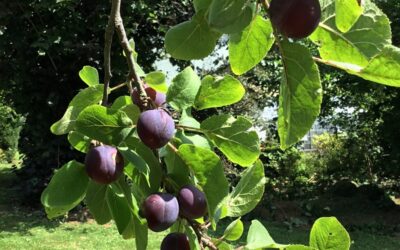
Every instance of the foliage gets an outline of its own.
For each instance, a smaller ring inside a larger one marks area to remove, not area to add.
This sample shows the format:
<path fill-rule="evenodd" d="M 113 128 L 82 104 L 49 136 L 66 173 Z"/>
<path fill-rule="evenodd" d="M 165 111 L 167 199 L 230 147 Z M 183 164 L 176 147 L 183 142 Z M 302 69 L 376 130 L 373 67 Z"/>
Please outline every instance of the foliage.
<path fill-rule="evenodd" d="M 26 196 L 25 202 L 36 206 L 41 193 L 54 170 L 73 158 L 80 157 L 77 153 L 72 151 L 64 137 L 54 137 L 48 128 L 62 115 L 66 107 L 73 97 L 85 84 L 80 78 L 78 73 L 83 65 L 90 65 L 100 70 L 100 79 L 102 71 L 102 50 L 104 46 L 104 30 L 107 23 L 109 8 L 109 1 L 69 1 L 36 0 L 32 1 L 1 1 L 0 28 L 0 89 L 4 90 L 6 103 L 12 102 L 17 114 L 26 114 L 27 121 L 21 134 L 20 151 L 26 156 L 23 167 L 19 170 L 20 182 Z M 124 20 L 129 24 L 126 28 L 128 36 L 135 38 L 137 51 L 141 54 L 137 59 L 145 70 L 150 71 L 155 60 L 163 56 L 163 36 L 169 26 L 174 22 L 186 19 L 192 8 L 190 2 L 164 0 L 160 1 L 147 0 L 143 1 L 123 1 Z M 125 61 L 117 43 L 113 43 L 113 84 L 125 81 Z"/>
<path fill-rule="evenodd" d="M 224 76 L 224 80 L 201 79 L 191 67 L 186 67 L 173 80 L 165 94 L 176 121 L 177 132 L 171 142 L 155 143 L 160 147 L 149 149 L 142 142 L 143 137 L 137 126 L 137 118 L 144 115 L 129 102 L 115 102 L 110 108 L 107 102 L 107 94 L 118 95 L 119 87 L 108 88 L 109 73 L 106 67 L 105 84 L 101 85 L 96 69 L 85 66 L 78 75 L 88 86 L 73 97 L 61 119 L 52 125 L 51 130 L 56 135 L 75 133 L 70 145 L 84 152 L 90 147 L 90 143 L 111 145 L 124 152 L 125 174 L 115 182 L 107 185 L 101 192 L 87 192 L 90 183 L 79 157 L 65 164 L 55 174 L 40 198 L 49 218 L 62 215 L 85 199 L 93 202 L 93 194 L 100 203 L 90 202 L 89 208 L 101 223 L 113 218 L 123 238 L 136 238 L 137 249 L 147 249 L 148 239 L 148 225 L 141 211 L 141 205 L 147 196 L 155 192 L 176 193 L 182 184 L 196 184 L 205 194 L 208 206 L 208 216 L 196 221 L 182 218 L 170 231 L 185 231 L 195 249 L 208 248 L 217 249 L 216 244 L 231 249 L 230 243 L 208 237 L 205 229 L 210 226 L 215 230 L 220 219 L 227 217 L 237 218 L 251 211 L 263 196 L 265 179 L 262 164 L 258 159 L 260 155 L 260 142 L 251 120 L 241 116 L 235 117 L 229 114 L 218 114 L 199 121 L 191 116 L 191 108 L 204 109 L 225 106 L 238 102 L 244 95 L 241 83 L 230 76 Z M 319 49 L 315 56 L 303 43 L 285 37 L 263 17 L 268 11 L 268 1 L 263 2 L 262 9 L 255 2 L 222 0 L 204 1 L 194 1 L 195 12 L 192 18 L 169 29 L 165 36 L 165 49 L 173 58 L 186 60 L 203 58 L 212 52 L 218 39 L 223 35 L 229 39 L 229 58 L 236 74 L 243 74 L 262 61 L 275 40 L 280 56 L 281 81 L 279 93 L 278 128 L 280 148 L 284 150 L 297 143 L 308 131 L 320 113 L 323 91 L 318 63 L 336 67 L 350 74 L 388 86 L 399 86 L 400 50 L 391 44 L 391 34 L 389 18 L 369 0 L 364 1 L 362 7 L 357 4 L 351 13 L 342 11 L 344 2 L 331 0 L 321 1 L 323 15 L 318 27 L 308 39 Z M 255 249 L 270 247 L 284 247 L 288 249 L 349 249 L 351 240 L 345 230 L 335 218 L 322 218 L 317 220 L 311 232 L 309 245 L 281 245 L 275 242 L 260 222 L 254 221 L 250 227 L 244 248 Z M 129 73 L 125 83 L 132 92 L 132 82 L 140 90 L 145 109 L 152 109 L 152 103 L 147 101 L 141 79 L 150 68 L 139 69 L 138 55 L 148 55 L 129 43 L 122 25 L 118 20 L 120 15 L 119 0 L 112 0 L 113 8 L 118 14 L 111 14 L 108 29 L 114 25 L 129 65 Z M 225 175 L 223 162 L 217 153 L 222 154 L 229 161 L 247 169 L 235 187 L 230 187 Z M 50 54 L 49 44 L 37 45 L 39 55 L 47 55 L 56 72 L 57 66 Z M 88 18 L 84 16 L 76 17 L 70 2 L 61 2 L 59 11 L 67 11 L 74 17 L 72 21 Z M 252 47 L 238 60 L 239 47 Z M 233 99 L 226 95 L 227 87 L 221 85 L 227 85 L 235 95 Z M 125 9 L 143 13 L 133 4 Z M 245 30 L 247 26 L 258 27 L 261 21 L 261 29 Z M 97 104 L 100 100 L 102 87 L 104 88 L 102 106 Z M 120 53 L 115 55 L 117 62 L 124 59 Z M 59 45 L 62 38 L 50 41 Z M 240 32 L 247 32 L 249 36 L 241 36 Z M 104 59 L 109 57 L 105 48 Z M 140 16 L 127 22 L 135 22 Z M 106 47 L 111 42 L 106 38 Z M 52 103 L 51 99 L 46 99 L 48 104 Z M 249 185 L 250 180 L 257 185 Z M 115 76 L 118 82 L 124 81 Z M 146 52 L 158 51 L 153 49 Z"/>
<path fill-rule="evenodd" d="M 0 100 L 0 162 L 5 163 L 12 163 L 16 165 L 19 165 L 18 161 L 20 156 L 18 154 L 19 145 L 20 133 L 25 123 L 25 117 L 19 114 L 10 106 L 4 103 L 4 100 Z"/>

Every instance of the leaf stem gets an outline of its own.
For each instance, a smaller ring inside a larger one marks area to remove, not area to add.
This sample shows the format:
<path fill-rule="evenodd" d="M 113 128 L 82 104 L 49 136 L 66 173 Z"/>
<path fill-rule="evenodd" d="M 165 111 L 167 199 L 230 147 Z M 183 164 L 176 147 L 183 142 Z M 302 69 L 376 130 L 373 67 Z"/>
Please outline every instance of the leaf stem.
<path fill-rule="evenodd" d="M 201 129 L 187 126 L 183 125 L 181 125 L 177 124 L 176 127 L 183 130 L 188 131 L 195 132 L 203 134 L 206 132 Z"/>

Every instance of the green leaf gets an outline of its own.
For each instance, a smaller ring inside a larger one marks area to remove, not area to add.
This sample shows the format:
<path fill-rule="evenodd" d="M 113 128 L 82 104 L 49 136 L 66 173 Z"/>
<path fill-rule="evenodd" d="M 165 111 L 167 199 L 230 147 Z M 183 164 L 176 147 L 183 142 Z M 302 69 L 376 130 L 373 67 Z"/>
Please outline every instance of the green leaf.
<path fill-rule="evenodd" d="M 169 177 L 171 177 L 174 182 L 180 187 L 190 183 L 189 174 L 190 174 L 188 166 L 185 163 L 179 156 L 176 151 L 175 153 L 170 147 L 165 147 L 164 161 L 167 167 L 167 172 Z"/>
<path fill-rule="evenodd" d="M 89 181 L 89 182 L 86 193 L 86 203 L 89 210 L 92 215 L 98 224 L 102 225 L 108 223 L 112 218 L 107 204 L 106 197 L 107 185 L 105 185 L 99 184 L 93 181 Z"/>
<path fill-rule="evenodd" d="M 274 43 L 274 39 L 272 27 L 270 21 L 265 19 L 261 16 L 257 15 L 252 21 L 242 32 L 231 35 L 229 41 L 229 60 L 232 70 L 236 75 L 240 75 L 245 73 L 251 69 L 259 63 L 266 55 Z"/>
<path fill-rule="evenodd" d="M 175 137 L 180 139 L 184 144 L 192 144 L 196 146 L 205 148 L 210 149 L 212 148 L 209 141 L 204 137 L 198 134 L 195 134 L 185 133 L 182 131 L 178 131 L 175 135 Z"/>
<path fill-rule="evenodd" d="M 286 250 L 318 250 L 318 249 L 308 246 L 303 245 L 299 245 L 295 244 L 297 245 L 288 245 L 283 249 Z"/>
<path fill-rule="evenodd" d="M 47 187 L 43 190 L 41 197 L 41 202 L 46 209 L 47 215 L 50 219 L 64 214 L 76 206 L 84 199 L 89 179 L 85 171 L 84 165 L 76 161 L 71 161 L 64 165 L 55 173 Z"/>
<path fill-rule="evenodd" d="M 226 75 L 222 78 L 216 79 L 208 74 L 201 82 L 200 90 L 197 96 L 195 101 L 195 105 L 196 109 L 201 110 L 205 109 L 210 108 L 220 107 L 230 105 L 239 101 L 242 99 L 245 93 L 245 90 L 242 84 L 238 80 L 233 77 L 229 75 Z"/>
<path fill-rule="evenodd" d="M 127 96 L 123 95 L 125 96 L 120 96 L 116 99 L 115 100 L 110 108 L 111 110 L 115 110 L 116 111 L 121 109 L 127 106 L 128 105 L 132 104 L 132 100 L 130 96 Z"/>
<path fill-rule="evenodd" d="M 133 218 L 130 206 L 126 197 L 122 190 L 114 184 L 107 186 L 106 195 L 106 199 L 108 207 L 113 219 L 115 222 L 119 233 L 122 234 L 128 230 L 134 233 L 134 224 L 130 222 L 134 219 Z"/>
<path fill-rule="evenodd" d="M 119 96 L 114 102 L 112 106 L 111 106 L 109 110 L 111 111 L 110 114 L 120 111 L 122 111 L 132 120 L 133 124 L 136 124 L 141 112 L 137 105 L 133 104 L 132 101 L 131 97 L 127 96 Z"/>
<path fill-rule="evenodd" d="M 204 17 L 204 13 L 198 13 L 193 16 L 192 20 L 181 23 L 171 28 L 166 34 L 165 39 L 165 43 L 166 51 L 173 57 L 177 59 L 188 60 L 197 59 L 201 59 L 209 55 L 214 49 L 217 41 L 220 35 L 214 31 L 211 30 L 207 22 Z"/>
<path fill-rule="evenodd" d="M 344 33 L 350 30 L 351 28 L 356 22 L 362 13 L 362 9 L 358 2 L 358 0 L 336 0 L 335 3 L 336 17 L 335 19 L 337 28 L 342 32 Z"/>
<path fill-rule="evenodd" d="M 134 220 L 136 239 L 135 237 L 136 249 L 139 250 L 147 250 L 148 240 L 148 228 L 145 220 L 140 219 L 140 218 L 137 214 L 134 214 Z"/>
<path fill-rule="evenodd" d="M 200 128 L 200 124 L 197 120 L 193 118 L 191 112 L 191 108 L 186 108 L 188 109 L 182 110 L 182 112 L 181 117 L 179 121 L 179 125 L 181 125 L 194 128 Z"/>
<path fill-rule="evenodd" d="M 159 162 L 152 151 L 141 142 L 139 138 L 131 136 L 125 140 L 124 144 L 128 147 L 133 151 L 137 153 L 140 158 L 144 160 L 149 168 L 149 175 L 152 178 L 149 178 L 145 175 L 137 168 L 132 168 L 130 173 L 127 167 L 125 171 L 132 180 L 133 187 L 132 191 L 140 202 L 144 198 L 145 198 L 149 195 L 158 191 L 160 187 L 162 175 L 162 170 Z"/>
<path fill-rule="evenodd" d="M 132 164 L 132 174 L 130 175 L 133 175 L 133 171 L 135 170 L 140 174 L 142 174 L 145 178 L 147 182 L 148 186 L 150 186 L 150 168 L 144 159 L 136 152 L 132 150 L 127 147 L 118 147 L 119 152 L 122 154 L 125 161 L 125 164 Z"/>
<path fill-rule="evenodd" d="M 231 250 L 235 249 L 234 246 L 231 245 L 226 242 L 222 241 L 223 242 L 219 242 L 218 246 L 217 244 L 218 250 Z M 215 241 L 217 241 L 216 239 Z"/>
<path fill-rule="evenodd" d="M 244 117 L 239 117 L 236 119 L 229 115 L 216 115 L 208 118 L 201 123 L 201 127 L 205 132 L 206 136 L 226 155 L 229 160 L 242 166 L 251 166 L 256 161 L 260 154 L 259 141 L 258 135 L 255 131 L 251 131 L 252 123 Z"/>
<path fill-rule="evenodd" d="M 154 71 L 156 72 L 151 72 L 146 75 L 145 80 L 146 84 L 157 91 L 162 93 L 166 93 L 168 89 L 168 86 L 166 82 L 166 77 L 164 73 L 159 71 Z"/>
<path fill-rule="evenodd" d="M 187 67 L 174 78 L 171 85 L 168 90 L 167 95 L 167 100 L 170 105 L 174 108 L 178 110 L 183 110 L 187 108 L 192 106 L 194 103 L 201 84 L 200 78 L 196 74 L 191 67 Z"/>
<path fill-rule="evenodd" d="M 81 133 L 91 138 L 102 142 L 109 145 L 117 145 L 133 132 L 133 126 L 132 122 L 124 112 L 111 110 L 103 106 L 97 105 L 93 105 L 84 109 L 79 115 L 76 122 L 76 130 Z"/>
<path fill-rule="evenodd" d="M 91 139 L 88 137 L 80 133 L 75 131 L 71 131 L 68 135 L 68 140 L 71 145 L 72 146 L 77 150 L 83 153 L 85 153 L 89 151 L 91 143 Z"/>
<path fill-rule="evenodd" d="M 311 230 L 310 237 L 310 246 L 316 248 L 320 250 L 343 250 L 350 249 L 350 237 L 346 230 L 335 217 L 323 217 L 316 220 Z"/>
<path fill-rule="evenodd" d="M 228 194 L 229 185 L 224 173 L 223 166 L 219 157 L 212 151 L 208 149 L 202 148 L 187 144 L 184 144 L 179 147 L 178 153 L 180 157 L 194 174 L 198 181 L 198 183 L 202 188 L 206 196 L 208 206 L 208 210 L 210 217 L 213 217 L 219 205 Z"/>
<path fill-rule="evenodd" d="M 379 53 L 386 45 L 391 44 L 391 37 L 390 22 L 386 15 L 369 0 L 364 0 L 364 11 L 357 21 L 347 33 L 341 33 L 336 27 L 336 15 L 335 0 L 325 0 L 320 2 L 323 10 L 323 15 L 318 29 L 310 37 L 313 42 L 320 46 L 319 51 L 322 59 L 332 61 L 338 63 L 355 65 L 359 67 L 365 67 L 368 63 L 369 59 Z"/>
<path fill-rule="evenodd" d="M 368 80 L 383 84 L 396 87 L 400 87 L 400 49 L 396 47 L 388 45 L 390 46 L 385 47 L 382 52 L 373 58 L 365 68 L 358 72 L 347 71 L 357 75 L 367 80 Z"/>
<path fill-rule="evenodd" d="M 227 216 L 234 217 L 239 217 L 244 215 L 248 213 L 253 210 L 262 198 L 264 193 L 265 186 L 266 180 L 264 174 L 264 168 L 262 163 L 259 159 L 255 164 L 242 173 L 242 176 L 239 182 L 230 194 L 227 201 L 227 205 L 228 211 Z"/>
<path fill-rule="evenodd" d="M 225 230 L 223 236 L 225 240 L 234 241 L 238 240 L 242 235 L 244 230 L 244 227 L 242 222 L 239 218 L 232 222 L 231 222 Z"/>
<path fill-rule="evenodd" d="M 99 75 L 97 69 L 93 67 L 89 66 L 85 66 L 79 71 L 79 75 L 82 81 L 83 81 L 90 87 L 94 86 L 99 84 Z"/>
<path fill-rule="evenodd" d="M 237 33 L 241 31 L 248 26 L 252 19 L 253 15 L 253 11 L 251 7 L 247 5 L 247 0 L 214 0 L 211 4 L 208 18 L 208 22 L 212 28 L 217 30 L 220 32 L 228 34 Z"/>
<path fill-rule="evenodd" d="M 196 12 L 200 12 L 200 11 L 208 9 L 212 1 L 213 0 L 193 0 L 193 4 Z"/>
<path fill-rule="evenodd" d="M 278 117 L 278 132 L 280 138 L 281 148 L 285 149 L 297 142 L 310 130 L 315 120 L 318 116 L 320 112 L 320 108 L 322 101 L 322 89 L 320 81 L 319 71 L 317 66 L 314 62 L 307 48 L 301 45 L 285 41 L 281 43 L 282 51 L 282 58 L 284 66 L 284 73 L 280 89 Z"/>
<path fill-rule="evenodd" d="M 248 233 L 247 238 L 247 243 L 245 247 L 245 249 L 252 249 L 271 248 L 277 248 L 286 247 L 286 245 L 277 244 L 272 238 L 265 227 L 257 220 L 253 220 L 251 223 Z"/>
<path fill-rule="evenodd" d="M 193 250 L 201 250 L 201 248 L 198 241 L 197 236 L 192 227 L 185 225 L 185 233 L 188 237 L 189 239 L 190 249 Z"/>
<path fill-rule="evenodd" d="M 103 93 L 103 85 L 95 85 L 97 86 L 87 88 L 81 91 L 73 98 L 68 107 L 65 113 L 62 118 L 51 126 L 51 133 L 58 135 L 66 134 L 71 131 L 75 128 L 75 121 L 81 111 L 88 106 L 94 104 L 98 103 L 101 101 Z"/>
<path fill-rule="evenodd" d="M 135 47 L 135 42 L 133 38 L 129 39 L 129 44 L 132 50 L 132 56 L 134 63 L 135 70 L 139 77 L 145 77 L 146 75 L 146 74 L 137 62 L 138 53 L 136 52 Z M 126 56 L 124 52 L 123 50 L 123 55 Z"/>

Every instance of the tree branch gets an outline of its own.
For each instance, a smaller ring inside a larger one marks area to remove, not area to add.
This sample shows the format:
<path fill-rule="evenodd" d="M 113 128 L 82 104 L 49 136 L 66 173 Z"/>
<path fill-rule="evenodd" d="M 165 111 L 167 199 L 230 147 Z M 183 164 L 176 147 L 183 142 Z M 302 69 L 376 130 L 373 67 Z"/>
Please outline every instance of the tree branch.
<path fill-rule="evenodd" d="M 102 103 L 103 106 L 107 106 L 108 102 L 108 89 L 110 84 L 111 76 L 112 78 L 111 65 L 111 49 L 114 32 L 114 21 L 116 17 L 118 9 L 117 8 L 116 3 L 117 2 L 113 1 L 109 18 L 105 33 L 104 57 L 104 87 Z"/>
<path fill-rule="evenodd" d="M 132 53 L 133 55 L 133 50 L 130 46 L 126 33 L 120 11 L 121 4 L 121 0 L 113 0 L 113 5 L 115 5 L 117 9 L 116 14 L 114 21 L 115 28 L 120 41 L 122 47 L 125 54 L 129 70 L 127 84 L 130 94 L 133 90 L 132 86 L 132 82 L 134 83 L 138 91 L 139 91 L 140 97 L 144 107 L 148 107 L 148 103 L 149 103 L 146 92 L 145 93 L 144 85 L 141 79 L 138 75 L 135 69 L 134 59 Z"/>

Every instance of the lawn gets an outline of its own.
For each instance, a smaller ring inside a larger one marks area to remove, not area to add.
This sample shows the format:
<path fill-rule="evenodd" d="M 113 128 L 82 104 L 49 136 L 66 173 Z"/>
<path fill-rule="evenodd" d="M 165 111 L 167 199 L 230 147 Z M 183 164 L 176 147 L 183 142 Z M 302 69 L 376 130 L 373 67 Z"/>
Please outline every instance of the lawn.
<path fill-rule="evenodd" d="M 135 249 L 135 245 L 134 240 L 123 240 L 118 234 L 115 225 L 111 223 L 103 226 L 98 225 L 90 221 L 85 223 L 75 222 L 62 222 L 59 220 L 48 220 L 45 216 L 43 211 L 39 210 L 32 210 L 17 205 L 18 196 L 17 188 L 12 186 L 12 179 L 15 178 L 10 170 L 7 166 L 0 166 L 0 249 L 28 249 L 32 250 L 83 249 Z M 353 243 L 351 249 L 358 250 L 396 250 L 400 249 L 400 241 L 398 237 L 391 237 L 380 235 L 376 236 L 367 232 L 359 231 L 350 232 Z M 289 231 L 284 225 L 273 222 L 264 222 L 272 237 L 279 243 L 298 243 L 307 244 L 308 240 L 309 229 L 305 229 L 295 228 Z M 165 234 L 150 233 L 149 238 L 149 250 L 155 250 L 159 249 L 160 242 Z M 216 234 L 219 235 L 223 229 L 223 225 Z M 248 223 L 246 223 L 246 230 L 248 227 Z"/>

